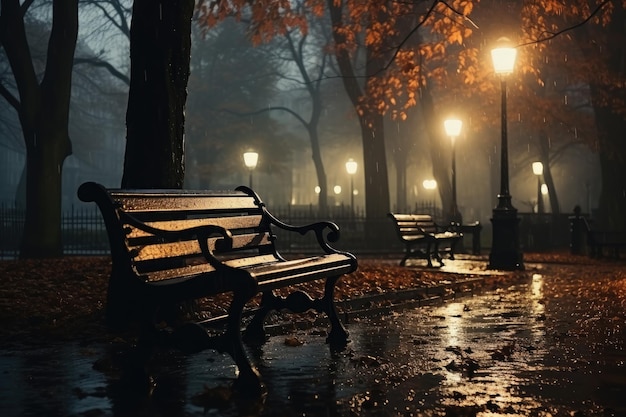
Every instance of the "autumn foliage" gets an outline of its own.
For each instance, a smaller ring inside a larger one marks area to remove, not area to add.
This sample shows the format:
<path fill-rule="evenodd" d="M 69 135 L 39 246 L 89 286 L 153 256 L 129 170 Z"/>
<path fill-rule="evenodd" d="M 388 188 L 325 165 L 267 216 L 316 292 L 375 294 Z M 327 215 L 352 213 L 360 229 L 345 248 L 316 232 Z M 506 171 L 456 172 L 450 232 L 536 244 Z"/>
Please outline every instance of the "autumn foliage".
<path fill-rule="evenodd" d="M 228 2 L 202 2 L 197 10 L 198 18 L 209 28 L 228 18 L 234 18 L 248 23 L 250 38 L 257 43 L 266 42 L 274 36 L 293 30 L 307 31 L 305 12 L 320 19 L 327 19 L 331 8 L 340 12 L 340 21 L 336 16 L 332 17 L 334 41 L 327 46 L 335 54 L 348 53 L 359 73 L 353 74 L 364 88 L 360 105 L 404 119 L 408 108 L 416 105 L 418 90 L 430 82 L 443 82 L 449 71 L 466 73 L 465 82 L 470 83 L 474 81 L 476 49 L 464 45 L 465 40 L 472 35 L 473 27 L 469 18 L 475 2 L 467 0 L 456 0 L 449 2 L 430 1 L 402 2 L 311 0 L 299 2 L 283 1 L 256 1 L 236 0 Z"/>

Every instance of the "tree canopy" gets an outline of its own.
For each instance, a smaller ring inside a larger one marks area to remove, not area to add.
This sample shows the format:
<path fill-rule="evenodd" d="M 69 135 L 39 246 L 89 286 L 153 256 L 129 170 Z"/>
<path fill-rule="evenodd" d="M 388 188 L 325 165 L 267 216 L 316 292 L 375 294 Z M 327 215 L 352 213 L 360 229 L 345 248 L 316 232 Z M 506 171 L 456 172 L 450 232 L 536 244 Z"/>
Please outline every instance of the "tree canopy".
<path fill-rule="evenodd" d="M 283 169 L 292 145 L 281 131 L 279 124 L 266 112 L 257 113 L 258 109 L 266 108 L 276 93 L 280 62 L 273 61 L 268 51 L 273 46 L 254 48 L 241 26 L 231 21 L 202 35 L 196 26 L 193 32 L 191 70 L 189 85 L 190 91 L 187 108 L 187 129 L 186 159 L 190 166 L 191 177 L 186 177 L 186 183 L 201 188 L 212 186 L 219 177 L 227 177 L 229 173 L 241 172 L 242 165 L 241 157 L 245 151 L 254 150 L 265 156 L 277 153 L 271 149 L 283 149 L 283 158 L 265 158 L 258 168 L 262 171 L 278 173 Z"/>

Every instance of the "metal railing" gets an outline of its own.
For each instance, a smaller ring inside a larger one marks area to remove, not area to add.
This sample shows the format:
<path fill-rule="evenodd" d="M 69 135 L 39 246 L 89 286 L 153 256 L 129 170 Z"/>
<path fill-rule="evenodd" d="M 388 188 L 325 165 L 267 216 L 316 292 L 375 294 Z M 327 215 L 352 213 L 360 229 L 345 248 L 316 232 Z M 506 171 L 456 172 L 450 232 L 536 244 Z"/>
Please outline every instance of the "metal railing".
<path fill-rule="evenodd" d="M 285 223 L 301 225 L 323 220 L 331 220 L 340 226 L 341 238 L 334 246 L 338 249 L 358 253 L 394 254 L 402 253 L 403 246 L 396 237 L 391 220 L 386 218 L 366 223 L 362 209 L 352 213 L 348 206 L 331 206 L 323 219 L 319 216 L 314 206 L 280 206 L 271 210 L 274 215 Z M 62 226 L 63 254 L 68 255 L 109 255 L 109 245 L 104 223 L 97 207 L 87 205 L 83 207 L 74 207 L 62 213 Z M 522 250 L 539 251 L 568 247 L 570 243 L 570 236 L 568 215 L 564 214 L 557 217 L 547 214 L 520 213 L 520 242 Z M 24 209 L 6 204 L 0 204 L 0 258 L 14 258 L 18 256 L 24 221 Z M 310 252 L 318 248 L 317 243 L 308 236 L 303 237 L 293 233 L 285 233 L 277 230 L 277 245 L 282 254 Z M 477 241 L 473 241 L 474 236 L 467 232 L 460 250 L 474 253 L 490 246 L 491 236 L 491 224 L 482 224 Z M 443 224 L 441 210 L 430 204 L 419 204 L 406 211 L 412 213 L 431 214 L 438 223 Z M 371 230 L 380 231 L 372 236 Z"/>

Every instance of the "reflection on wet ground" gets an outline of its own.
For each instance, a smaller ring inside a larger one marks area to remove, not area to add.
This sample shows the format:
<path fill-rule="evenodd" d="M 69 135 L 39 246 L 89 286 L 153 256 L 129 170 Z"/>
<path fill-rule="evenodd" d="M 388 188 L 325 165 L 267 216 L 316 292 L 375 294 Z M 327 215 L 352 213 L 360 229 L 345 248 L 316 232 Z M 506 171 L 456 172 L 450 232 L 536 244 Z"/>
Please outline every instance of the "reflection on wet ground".
<path fill-rule="evenodd" d="M 538 269 L 526 283 L 430 306 L 396 311 L 382 316 L 357 319 L 347 325 L 352 342 L 344 352 L 330 352 L 319 328 L 282 336 L 274 336 L 261 349 L 249 352 L 257 363 L 269 391 L 263 402 L 248 401 L 244 395 L 234 396 L 228 388 L 237 371 L 228 357 L 208 352 L 187 356 L 173 352 L 161 352 L 151 364 L 152 383 L 148 391 L 140 376 L 119 374 L 115 361 L 125 356 L 113 346 L 50 345 L 24 351 L 0 351 L 0 407 L 3 416 L 214 416 L 260 415 L 265 416 L 422 416 L 572 415 L 585 416 L 626 415 L 626 361 L 623 320 L 603 329 L 604 321 L 598 319 L 593 331 L 581 333 L 579 323 L 588 315 L 572 297 L 565 302 L 546 301 L 545 286 L 559 285 L 550 269 Z"/>

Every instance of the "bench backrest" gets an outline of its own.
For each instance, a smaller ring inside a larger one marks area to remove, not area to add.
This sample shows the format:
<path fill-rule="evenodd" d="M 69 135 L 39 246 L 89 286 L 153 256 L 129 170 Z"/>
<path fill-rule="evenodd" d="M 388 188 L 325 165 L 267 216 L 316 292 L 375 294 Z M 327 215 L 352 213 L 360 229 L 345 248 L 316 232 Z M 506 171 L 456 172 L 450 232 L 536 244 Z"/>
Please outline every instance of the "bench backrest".
<path fill-rule="evenodd" d="M 209 240 L 208 247 L 222 258 L 237 258 L 236 266 L 276 260 L 277 256 L 269 224 L 264 219 L 263 212 L 256 195 L 248 195 L 240 191 L 137 190 L 107 189 L 96 183 L 84 183 L 79 189 L 80 200 L 96 202 L 103 216 L 109 237 L 113 263 L 123 263 L 117 267 L 131 268 L 138 275 L 147 280 L 157 280 L 210 270 L 214 268 L 206 262 L 197 239 L 190 235 L 180 241 L 168 242 L 124 220 L 126 213 L 149 226 L 159 229 L 177 231 L 205 225 L 221 226 L 232 233 L 232 248 L 215 244 L 222 238 L 217 234 Z"/>
<path fill-rule="evenodd" d="M 407 237 L 415 237 L 430 233 L 437 233 L 437 226 L 431 215 L 421 214 L 403 214 L 389 213 L 389 217 L 393 219 L 398 233 L 402 238 Z"/>

